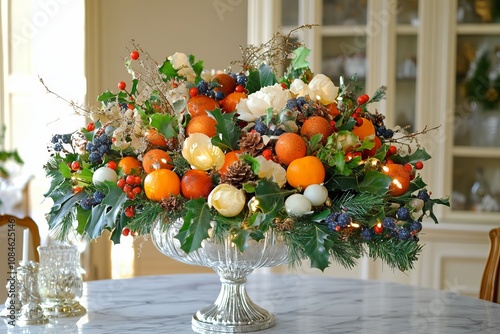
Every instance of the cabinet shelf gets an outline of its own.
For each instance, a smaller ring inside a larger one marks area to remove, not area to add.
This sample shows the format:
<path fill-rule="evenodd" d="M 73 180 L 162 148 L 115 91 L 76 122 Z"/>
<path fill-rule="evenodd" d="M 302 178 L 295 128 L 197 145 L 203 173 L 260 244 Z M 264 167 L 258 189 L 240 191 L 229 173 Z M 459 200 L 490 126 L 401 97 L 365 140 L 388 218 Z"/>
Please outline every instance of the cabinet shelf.
<path fill-rule="evenodd" d="M 321 26 L 321 35 L 324 37 L 332 37 L 353 36 L 359 36 L 361 31 L 363 36 L 364 34 L 365 36 L 366 26 L 362 25 L 338 25 L 334 26 Z"/>
<path fill-rule="evenodd" d="M 396 26 L 396 34 L 401 35 L 410 35 L 410 36 L 419 34 L 418 33 L 418 26 L 411 25 L 407 24 L 401 24 Z"/>
<path fill-rule="evenodd" d="M 456 29 L 457 35 L 500 35 L 500 24 L 458 24 Z"/>
<path fill-rule="evenodd" d="M 460 146 L 454 146 L 452 152 L 453 152 L 453 156 L 457 157 L 478 158 L 500 158 L 500 149 L 493 147 L 482 147 Z"/>

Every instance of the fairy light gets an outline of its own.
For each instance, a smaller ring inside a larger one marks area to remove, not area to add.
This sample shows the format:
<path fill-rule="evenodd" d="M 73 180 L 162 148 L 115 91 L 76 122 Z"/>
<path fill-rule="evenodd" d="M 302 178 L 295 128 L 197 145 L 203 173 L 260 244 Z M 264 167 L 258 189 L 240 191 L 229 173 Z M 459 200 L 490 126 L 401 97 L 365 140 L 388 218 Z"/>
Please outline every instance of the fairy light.
<path fill-rule="evenodd" d="M 260 203 L 259 200 L 254 197 L 249 203 L 249 207 L 252 212 L 256 212 L 258 209 Z"/>
<path fill-rule="evenodd" d="M 383 166 L 382 169 L 383 171 L 387 173 L 388 171 L 389 173 L 389 168 L 387 166 Z"/>
<path fill-rule="evenodd" d="M 360 227 L 359 223 L 355 222 L 351 222 L 351 227 L 358 228 Z"/>

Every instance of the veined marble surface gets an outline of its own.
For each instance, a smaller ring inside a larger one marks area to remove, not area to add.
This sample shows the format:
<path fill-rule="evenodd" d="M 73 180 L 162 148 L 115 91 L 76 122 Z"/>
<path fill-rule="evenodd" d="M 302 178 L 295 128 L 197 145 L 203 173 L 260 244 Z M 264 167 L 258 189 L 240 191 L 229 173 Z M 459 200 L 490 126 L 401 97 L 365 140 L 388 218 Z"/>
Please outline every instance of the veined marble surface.
<path fill-rule="evenodd" d="M 248 277 L 247 289 L 250 299 L 276 315 L 276 326 L 258 333 L 266 334 L 279 333 L 321 334 L 328 333 L 453 333 L 500 333 L 500 305 L 448 292 L 374 281 L 338 279 L 329 277 L 313 276 L 260 274 L 254 273 Z M 197 310 L 214 302 L 220 289 L 219 277 L 214 274 L 148 276 L 129 279 L 85 282 L 84 295 L 80 301 L 87 308 L 88 314 L 81 318 L 51 319 L 50 324 L 42 326 L 10 327 L 0 323 L 0 333 L 87 333 L 91 334 L 122 333 L 191 333 L 191 317 Z"/>

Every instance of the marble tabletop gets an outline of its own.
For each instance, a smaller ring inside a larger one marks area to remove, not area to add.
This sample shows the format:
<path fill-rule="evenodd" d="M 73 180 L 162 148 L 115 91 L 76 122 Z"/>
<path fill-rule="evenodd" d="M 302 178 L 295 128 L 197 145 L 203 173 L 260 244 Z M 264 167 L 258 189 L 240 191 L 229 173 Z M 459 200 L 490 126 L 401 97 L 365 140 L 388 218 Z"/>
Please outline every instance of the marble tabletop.
<path fill-rule="evenodd" d="M 260 332 L 264 334 L 279 333 L 371 333 L 500 333 L 500 305 L 448 292 L 384 282 L 301 275 L 278 275 L 255 273 L 248 278 L 247 291 L 254 302 L 276 315 L 276 326 Z M 80 301 L 89 310 L 86 316 L 80 318 L 52 319 L 46 326 L 9 327 L 5 324 L 0 324 L 0 333 L 91 333 L 99 334 L 114 333 L 191 333 L 191 317 L 197 310 L 214 302 L 220 289 L 219 277 L 214 274 L 147 276 L 128 279 L 93 281 L 85 283 L 84 294 Z"/>

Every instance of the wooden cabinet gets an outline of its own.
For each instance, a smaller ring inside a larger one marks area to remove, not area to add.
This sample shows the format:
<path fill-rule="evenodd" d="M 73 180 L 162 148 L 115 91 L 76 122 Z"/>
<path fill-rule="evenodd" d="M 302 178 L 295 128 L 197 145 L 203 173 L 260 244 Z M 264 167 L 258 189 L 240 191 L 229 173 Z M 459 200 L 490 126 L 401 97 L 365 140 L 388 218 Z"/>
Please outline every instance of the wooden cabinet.
<path fill-rule="evenodd" d="M 328 74 L 337 85 L 340 75 L 347 77 L 354 73 L 364 82 L 366 93 L 371 94 L 381 85 L 387 85 L 387 99 L 375 107 L 384 114 L 389 125 L 406 125 L 415 131 L 439 127 L 419 137 L 420 141 L 434 158 L 425 164 L 421 174 L 435 197 L 450 196 L 452 208 L 439 208 L 437 214 L 441 223 L 424 222 L 425 232 L 421 238 L 426 245 L 416 269 L 406 275 L 393 273 L 379 263 L 363 260 L 355 270 L 346 272 L 341 267 L 330 270 L 332 275 L 391 280 L 454 291 L 476 296 L 479 290 L 481 276 L 489 246 L 487 232 L 500 223 L 500 209 L 493 206 L 500 198 L 500 119 L 494 117 L 495 111 L 471 110 L 470 96 L 464 95 L 464 84 L 479 49 L 488 48 L 492 58 L 492 67 L 498 64 L 499 81 L 495 89 L 500 90 L 500 27 L 499 11 L 491 1 L 457 0 L 442 1 L 428 0 L 399 1 L 395 0 L 314 0 L 277 1 L 251 0 L 254 11 L 249 11 L 249 31 L 261 32 L 256 34 L 249 33 L 249 44 L 265 41 L 271 29 L 259 31 L 257 17 L 268 17 L 265 26 L 288 31 L 301 24 L 314 23 L 320 26 L 302 32 L 296 37 L 312 50 L 310 60 L 313 71 Z M 490 198 L 488 211 L 472 204 L 470 193 L 478 173 L 482 169 Z M 471 96 L 477 100 L 485 96 Z M 490 72 L 481 78 L 487 80 Z"/>

